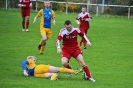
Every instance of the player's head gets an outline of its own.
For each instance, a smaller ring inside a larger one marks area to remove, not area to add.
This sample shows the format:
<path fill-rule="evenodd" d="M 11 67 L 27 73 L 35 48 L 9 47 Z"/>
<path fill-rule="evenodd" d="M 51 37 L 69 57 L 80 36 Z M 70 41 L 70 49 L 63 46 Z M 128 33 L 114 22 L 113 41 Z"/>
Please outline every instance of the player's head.
<path fill-rule="evenodd" d="M 50 7 L 50 2 L 51 1 L 48 0 L 44 1 L 44 4 L 45 8 L 49 9 Z"/>
<path fill-rule="evenodd" d="M 35 64 L 36 62 L 36 57 L 34 56 L 29 56 L 28 55 L 27 60 L 31 59 L 34 60 Z"/>
<path fill-rule="evenodd" d="M 86 7 L 83 6 L 82 8 L 82 12 L 84 15 L 86 11 Z"/>
<path fill-rule="evenodd" d="M 67 30 L 70 31 L 72 30 L 72 24 L 70 20 L 66 20 L 64 24 Z"/>

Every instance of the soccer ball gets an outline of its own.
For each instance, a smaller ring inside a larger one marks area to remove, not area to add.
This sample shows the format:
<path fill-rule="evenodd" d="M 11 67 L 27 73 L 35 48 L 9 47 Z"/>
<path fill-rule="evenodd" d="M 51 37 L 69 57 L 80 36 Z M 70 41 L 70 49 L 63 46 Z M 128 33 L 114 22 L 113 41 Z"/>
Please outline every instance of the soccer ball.
<path fill-rule="evenodd" d="M 88 80 L 89 79 L 85 72 L 84 73 L 83 71 L 82 76 L 84 80 Z"/>

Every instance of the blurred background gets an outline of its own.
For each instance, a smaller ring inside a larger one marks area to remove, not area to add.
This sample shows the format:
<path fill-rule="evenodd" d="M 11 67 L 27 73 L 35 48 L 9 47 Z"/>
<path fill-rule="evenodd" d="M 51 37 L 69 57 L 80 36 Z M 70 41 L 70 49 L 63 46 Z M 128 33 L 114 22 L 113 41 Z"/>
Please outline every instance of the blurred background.
<path fill-rule="evenodd" d="M 100 14 L 105 14 L 112 15 L 127 16 L 129 19 L 132 15 L 133 17 L 133 0 L 50 0 L 51 2 L 51 8 L 56 11 L 59 12 L 66 12 L 66 14 L 74 12 L 74 13 L 78 13 L 81 12 L 81 8 L 82 6 L 86 6 L 87 7 L 87 11 L 92 14 L 96 14 L 97 17 L 99 13 Z M 14 9 L 19 9 L 18 5 L 18 1 L 20 0 L 0 0 L 0 8 L 12 9 L 16 8 Z M 44 6 L 43 2 L 45 1 L 43 0 L 31 0 L 33 4 L 32 9 L 32 10 L 37 11 L 43 8 Z"/>

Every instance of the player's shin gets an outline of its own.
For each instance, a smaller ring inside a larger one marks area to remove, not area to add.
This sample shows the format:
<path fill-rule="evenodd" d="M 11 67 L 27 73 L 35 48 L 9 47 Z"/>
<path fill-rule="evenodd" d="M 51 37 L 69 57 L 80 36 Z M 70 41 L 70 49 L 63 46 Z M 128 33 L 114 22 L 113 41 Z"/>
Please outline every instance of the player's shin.
<path fill-rule="evenodd" d="M 74 73 L 76 71 L 71 69 L 65 68 L 60 68 L 60 72 L 65 73 Z"/>
<path fill-rule="evenodd" d="M 22 24 L 22 28 L 25 29 L 25 21 L 23 19 Z"/>
<path fill-rule="evenodd" d="M 88 77 L 88 78 L 92 78 L 89 68 L 85 65 L 84 67 L 83 65 L 83 69 L 86 74 Z"/>
<path fill-rule="evenodd" d="M 26 23 L 26 29 L 28 29 L 29 25 L 29 20 L 27 20 Z"/>
<path fill-rule="evenodd" d="M 43 54 L 44 48 L 45 50 L 46 43 L 46 42 L 47 41 L 43 40 L 41 45 L 40 54 Z"/>
<path fill-rule="evenodd" d="M 43 52 L 45 48 L 45 46 L 41 46 L 40 53 L 41 54 L 43 54 Z"/>

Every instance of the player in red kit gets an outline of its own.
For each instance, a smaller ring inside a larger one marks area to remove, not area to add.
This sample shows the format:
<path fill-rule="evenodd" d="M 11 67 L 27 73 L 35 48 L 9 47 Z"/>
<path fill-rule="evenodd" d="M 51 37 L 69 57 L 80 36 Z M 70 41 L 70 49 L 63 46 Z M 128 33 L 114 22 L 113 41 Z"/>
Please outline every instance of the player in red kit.
<path fill-rule="evenodd" d="M 80 27 L 81 32 L 87 34 L 88 29 L 90 28 L 89 21 L 93 20 L 92 19 L 92 18 L 88 12 L 86 12 L 86 8 L 84 7 L 82 7 L 82 12 L 78 14 L 77 18 L 76 19 L 76 23 L 79 24 L 79 29 Z M 84 49 L 86 49 L 86 41 L 83 37 L 80 42 L 80 46 L 81 48 L 83 42 L 84 45 Z M 79 23 L 79 21 L 80 21 L 80 22 Z"/>
<path fill-rule="evenodd" d="M 25 31 L 26 28 L 27 33 L 29 30 L 28 29 L 29 25 L 30 11 L 30 9 L 32 6 L 31 0 L 19 0 L 18 4 L 19 8 L 20 6 L 21 8 L 22 22 L 22 31 Z M 26 26 L 27 27 L 25 27 L 25 26 Z"/>
<path fill-rule="evenodd" d="M 71 57 L 74 57 L 79 63 L 82 67 L 82 68 L 87 75 L 90 81 L 95 82 L 95 81 L 92 77 L 91 75 L 88 67 L 84 61 L 82 54 L 82 51 L 78 45 L 77 36 L 79 35 L 83 37 L 87 42 L 88 45 L 91 46 L 91 44 L 87 37 L 86 36 L 86 35 L 81 32 L 79 28 L 76 28 L 72 26 L 71 21 L 67 20 L 66 20 L 64 24 L 65 26 L 65 28 L 61 29 L 56 41 L 57 52 L 60 53 L 62 53 L 62 57 L 61 62 L 62 60 L 62 65 L 67 68 L 71 69 L 71 66 L 69 64 L 69 59 L 70 61 Z M 62 49 L 61 51 L 60 42 L 62 39 L 62 43 L 63 45 Z"/>

